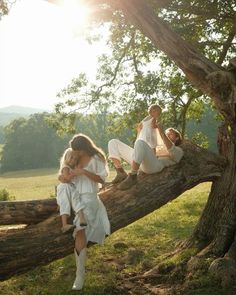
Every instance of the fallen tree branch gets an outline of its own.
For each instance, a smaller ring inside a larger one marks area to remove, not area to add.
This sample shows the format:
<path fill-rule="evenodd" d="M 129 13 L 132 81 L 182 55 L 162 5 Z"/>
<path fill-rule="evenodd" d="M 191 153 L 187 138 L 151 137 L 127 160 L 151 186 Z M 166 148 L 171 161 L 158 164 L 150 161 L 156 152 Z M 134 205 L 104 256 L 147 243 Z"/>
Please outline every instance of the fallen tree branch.
<path fill-rule="evenodd" d="M 186 142 L 183 146 L 185 153 L 184 157 L 179 164 L 165 169 L 160 173 L 149 175 L 141 175 L 137 185 L 126 191 L 117 190 L 116 185 L 99 194 L 107 209 L 113 232 L 135 221 L 159 208 L 177 197 L 182 193 L 187 190 L 202 182 L 208 181 L 212 181 L 220 175 L 226 163 L 224 158 L 190 143 Z M 73 252 L 73 240 L 70 233 L 65 234 L 61 234 L 60 227 L 60 219 L 56 211 L 56 200 L 51 200 L 30 201 L 31 209 L 34 213 L 23 210 L 25 215 L 22 219 L 22 221 L 30 220 L 30 223 L 37 222 L 43 216 L 42 212 L 42 208 L 47 208 L 47 213 L 50 217 L 40 223 L 22 229 L 16 230 L 0 231 L 0 279 L 5 280 L 13 275 L 25 272 L 39 265 L 44 265 L 56 259 L 61 258 Z M 21 210 L 23 205 L 29 206 L 29 201 L 23 202 L 11 202 L 14 206 L 10 206 L 10 202 L 2 202 L 1 205 L 2 212 L 8 211 L 8 223 L 14 223 L 14 217 L 17 213 L 12 214 L 11 207 L 16 211 Z M 0 223 L 2 223 L 2 217 Z"/>

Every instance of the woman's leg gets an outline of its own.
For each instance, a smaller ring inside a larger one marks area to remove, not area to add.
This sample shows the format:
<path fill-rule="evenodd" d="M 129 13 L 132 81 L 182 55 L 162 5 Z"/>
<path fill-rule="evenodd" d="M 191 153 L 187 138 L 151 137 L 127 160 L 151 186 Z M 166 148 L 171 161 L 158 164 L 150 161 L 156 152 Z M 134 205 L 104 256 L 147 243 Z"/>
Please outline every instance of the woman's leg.
<path fill-rule="evenodd" d="M 161 162 L 153 152 L 152 148 L 145 142 L 141 140 L 137 140 L 134 147 L 133 161 L 132 166 L 131 164 L 132 169 L 136 170 L 140 167 L 142 171 L 148 174 L 151 174 L 156 173 L 161 171 L 164 167 L 163 163 Z"/>
<path fill-rule="evenodd" d="M 61 216 L 62 226 L 63 228 L 67 226 L 68 224 L 68 219 L 69 215 L 65 214 L 62 214 Z"/>
<path fill-rule="evenodd" d="M 121 162 L 121 161 L 115 158 L 110 157 L 109 159 L 111 160 L 115 168 L 118 169 L 122 167 Z"/>
<path fill-rule="evenodd" d="M 86 248 L 87 242 L 85 233 L 85 229 L 84 229 L 77 231 L 75 239 L 75 248 L 77 252 L 78 256 L 79 254 L 80 253 L 82 249 Z"/>
<path fill-rule="evenodd" d="M 121 182 L 119 186 L 118 187 L 119 189 L 124 190 L 128 189 L 137 183 L 137 173 L 141 164 L 141 169 L 146 173 L 150 174 L 154 173 L 159 172 L 164 168 L 164 166 L 160 160 L 159 161 L 155 154 L 154 156 L 153 150 L 147 143 L 142 140 L 137 140 L 135 143 L 133 156 L 133 160 L 131 166 L 131 172 L 125 180 Z"/>
<path fill-rule="evenodd" d="M 82 209 L 78 211 L 78 213 L 80 221 L 80 226 L 87 226 L 87 224 L 84 213 L 83 209 Z"/>
<path fill-rule="evenodd" d="M 86 248 L 87 240 L 86 242 L 85 230 L 80 230 L 76 233 L 75 242 L 75 250 L 76 270 L 76 278 L 73 284 L 72 289 L 73 290 L 81 290 L 83 287 L 85 275 L 85 271 L 86 253 L 87 249 Z"/>
<path fill-rule="evenodd" d="M 63 183 L 62 183 L 57 186 L 57 197 L 56 195 L 57 203 L 60 208 L 60 214 L 62 222 L 62 232 L 66 232 L 75 226 L 68 224 L 68 217 L 70 216 L 71 212 L 71 196 L 73 192 L 74 189 L 71 184 Z"/>
<path fill-rule="evenodd" d="M 127 176 L 127 174 L 123 168 L 121 164 L 121 159 L 124 159 L 127 163 L 131 164 L 132 160 L 133 149 L 124 143 L 117 139 L 113 139 L 109 141 L 108 146 L 109 158 L 113 163 L 117 173 L 116 177 L 112 180 L 112 183 L 118 183 L 125 179 Z"/>

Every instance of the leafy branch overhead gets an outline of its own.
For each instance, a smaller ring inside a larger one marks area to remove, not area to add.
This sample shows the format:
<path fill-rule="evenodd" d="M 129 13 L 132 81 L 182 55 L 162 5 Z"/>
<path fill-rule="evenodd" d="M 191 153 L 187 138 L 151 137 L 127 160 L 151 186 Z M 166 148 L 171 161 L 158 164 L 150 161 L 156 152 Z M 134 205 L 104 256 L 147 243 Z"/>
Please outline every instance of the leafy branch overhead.
<path fill-rule="evenodd" d="M 57 112 L 67 111 L 69 106 L 69 113 L 78 109 L 85 109 L 89 108 L 93 111 L 98 103 L 105 102 L 111 105 L 111 111 L 115 103 L 120 112 L 128 112 L 132 118 L 134 111 L 137 116 L 135 122 L 139 121 L 144 115 L 148 105 L 157 101 L 164 107 L 167 112 L 173 113 L 173 117 L 166 116 L 165 123 L 181 128 L 185 133 L 186 118 L 191 116 L 191 106 L 197 104 L 200 111 L 197 120 L 201 118 L 205 104 L 209 103 L 208 97 L 202 93 L 200 86 L 199 90 L 192 86 L 183 73 L 170 57 L 178 54 L 174 44 L 170 45 L 172 49 L 169 57 L 163 54 L 160 41 L 157 47 L 150 39 L 134 26 L 130 18 L 125 16 L 126 3 L 114 1 L 87 1 L 93 8 L 92 20 L 96 27 L 104 22 L 101 15 L 109 14 L 105 21 L 109 27 L 109 33 L 106 41 L 109 52 L 99 57 L 96 82 L 88 81 L 84 75 L 74 79 L 60 94 L 62 101 L 61 107 L 56 107 Z M 157 16 L 171 26 L 173 30 L 194 46 L 200 52 L 217 65 L 212 66 L 212 70 L 221 70 L 233 56 L 236 49 L 235 30 L 235 1 L 227 1 L 227 5 L 221 1 L 149 1 Z M 136 10 L 144 4 L 136 4 Z M 168 34 L 165 28 L 162 34 Z M 202 82 L 191 81 L 195 84 Z M 200 71 L 198 75 L 205 75 Z M 194 62 L 190 67 L 195 67 Z M 182 65 L 182 71 L 186 67 Z"/>

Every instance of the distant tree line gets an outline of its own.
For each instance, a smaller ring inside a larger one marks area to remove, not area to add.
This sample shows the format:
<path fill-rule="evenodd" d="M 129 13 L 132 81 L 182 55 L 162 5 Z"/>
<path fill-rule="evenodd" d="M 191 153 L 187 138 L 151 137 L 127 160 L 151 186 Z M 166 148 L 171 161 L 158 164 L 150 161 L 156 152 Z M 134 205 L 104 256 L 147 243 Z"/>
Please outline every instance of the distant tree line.
<path fill-rule="evenodd" d="M 5 143 L 2 150 L 1 161 L 1 171 L 11 171 L 24 169 L 28 169 L 52 167 L 58 166 L 58 159 L 66 144 L 66 139 L 60 138 L 52 127 L 49 127 L 46 121 L 48 114 L 44 113 L 32 115 L 29 119 L 21 118 L 15 120 L 5 127 Z"/>
<path fill-rule="evenodd" d="M 121 120 L 121 116 L 116 117 L 116 121 L 113 117 L 113 115 L 105 112 L 101 112 L 98 114 L 93 114 L 87 115 L 77 114 L 75 125 L 75 129 L 65 133 L 59 136 L 55 128 L 51 127 L 49 123 L 52 116 L 51 114 L 45 113 L 31 115 L 28 119 L 20 118 L 13 121 L 4 128 L 4 145 L 1 154 L 1 172 L 29 169 L 46 168 L 59 166 L 59 160 L 65 148 L 67 148 L 69 141 L 74 134 L 79 132 L 84 133 L 91 137 L 106 153 L 107 151 L 107 143 L 110 138 L 114 137 L 118 137 L 123 141 L 127 142 L 132 133 L 129 129 L 125 128 L 121 131 L 114 128 L 114 123 L 121 127 L 117 119 Z"/>
<path fill-rule="evenodd" d="M 31 169 L 55 167 L 59 167 L 59 160 L 62 154 L 73 134 L 80 132 L 89 136 L 94 140 L 97 145 L 107 152 L 107 143 L 112 138 L 118 138 L 127 143 L 133 145 L 136 135 L 135 126 L 138 120 L 131 116 L 133 120 L 127 121 L 128 114 L 120 115 L 117 112 L 109 113 L 106 107 L 101 107 L 97 113 L 84 115 L 79 113 L 73 114 L 73 118 L 74 122 L 66 122 L 65 118 L 60 121 L 56 114 L 40 113 L 32 115 L 28 118 L 17 118 L 4 128 L 0 126 L 0 138 L 4 144 L 1 154 L 1 172 L 27 169 Z M 216 138 L 212 135 L 216 135 L 217 123 L 215 119 L 215 114 L 211 109 L 207 108 L 198 126 L 194 118 L 186 122 L 186 135 L 198 143 L 216 152 Z M 168 114 L 163 113 L 162 119 L 166 128 L 173 125 L 168 119 Z M 59 121 L 65 123 L 57 127 Z"/>

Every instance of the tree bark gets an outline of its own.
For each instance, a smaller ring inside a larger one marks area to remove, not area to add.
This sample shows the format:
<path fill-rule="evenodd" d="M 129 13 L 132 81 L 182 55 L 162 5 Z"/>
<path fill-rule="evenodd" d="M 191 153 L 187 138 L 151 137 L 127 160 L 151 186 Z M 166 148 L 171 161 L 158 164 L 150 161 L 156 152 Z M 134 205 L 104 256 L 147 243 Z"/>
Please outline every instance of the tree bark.
<path fill-rule="evenodd" d="M 53 213 L 55 213 L 57 209 L 57 205 L 54 198 L 51 199 L 41 200 L 26 201 L 0 202 L 0 210 L 1 214 L 0 219 L 0 225 L 19 224 L 35 224 L 40 222 L 44 220 L 49 217 Z"/>
<path fill-rule="evenodd" d="M 182 145 L 185 152 L 184 157 L 179 164 L 170 167 L 165 169 L 160 173 L 149 175 L 141 175 L 137 185 L 126 191 L 117 190 L 116 186 L 112 186 L 99 195 L 106 206 L 111 223 L 112 232 L 113 232 L 131 223 L 162 206 L 177 197 L 185 191 L 204 181 L 212 181 L 218 178 L 224 169 L 226 159 L 188 142 Z M 60 227 L 60 218 L 56 212 L 55 200 L 51 200 L 17 202 L 13 202 L 15 211 L 21 210 L 24 202 L 26 207 L 30 205 L 34 213 L 29 216 L 29 210 L 23 210 L 26 216 L 22 217 L 22 221 L 26 221 L 31 224 L 36 222 L 43 217 L 39 204 L 42 203 L 41 208 L 47 208 L 47 214 L 54 214 L 40 223 L 21 229 L 4 230 L 0 231 L 0 279 L 3 280 L 31 269 L 38 265 L 43 265 L 69 254 L 73 252 L 73 241 L 70 233 L 65 234 L 61 234 Z M 9 202 L 2 202 L 1 205 L 3 212 L 8 211 L 8 221 L 3 223 L 15 223 L 14 219 L 9 210 Z M 17 224 L 21 220 L 17 218 Z M 51 206 L 44 206 L 49 203 Z M 35 206 L 31 205 L 35 202 Z"/>
<path fill-rule="evenodd" d="M 203 240 L 205 239 L 208 243 L 211 242 L 209 249 L 210 252 L 218 256 L 224 256 L 230 248 L 235 238 L 236 228 L 236 146 L 232 141 L 229 146 L 228 164 L 221 177 L 214 182 L 209 198 L 208 202 L 203 212 L 199 222 L 195 229 L 194 236 Z M 217 216 L 217 221 L 214 217 Z M 235 260 L 236 262 L 236 255 Z"/>

